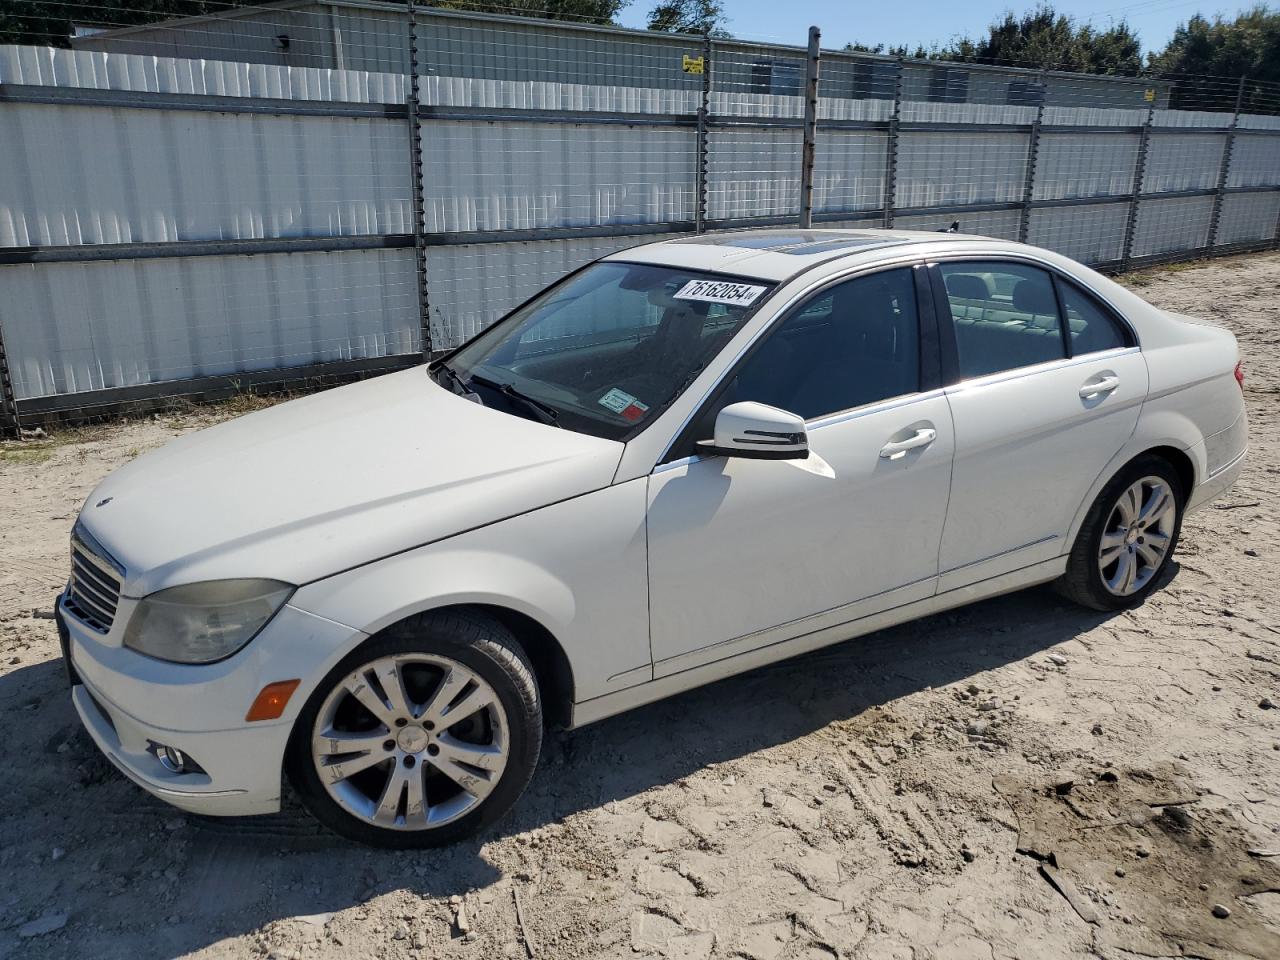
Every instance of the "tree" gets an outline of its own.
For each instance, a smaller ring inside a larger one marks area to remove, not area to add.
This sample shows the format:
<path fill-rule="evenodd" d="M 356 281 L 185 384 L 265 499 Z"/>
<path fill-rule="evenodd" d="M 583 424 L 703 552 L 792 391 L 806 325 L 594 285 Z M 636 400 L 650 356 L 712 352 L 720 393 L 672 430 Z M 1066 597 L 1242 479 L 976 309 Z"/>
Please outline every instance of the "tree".
<path fill-rule="evenodd" d="M 1136 75 L 1142 66 L 1139 40 L 1127 23 L 1122 21 L 1104 30 L 1076 23 L 1072 18 L 1056 12 L 1051 5 L 1044 4 L 1022 15 L 1006 13 L 1003 19 L 990 24 L 987 37 L 975 40 L 965 36 L 956 40 L 950 46 L 929 51 L 930 58 L 987 61 L 1019 66 L 1037 67 L 1098 74 Z"/>
<path fill-rule="evenodd" d="M 714 0 L 661 0 L 649 13 L 647 26 L 649 30 L 676 33 L 726 35 L 723 26 L 725 19 L 722 5 Z"/>
<path fill-rule="evenodd" d="M 1275 85 L 1280 84 L 1280 13 L 1259 5 L 1229 21 L 1217 16 L 1211 21 L 1198 14 L 1179 26 L 1164 50 L 1150 55 L 1148 65 L 1152 71 L 1173 76 L 1174 84 L 1170 103 L 1176 109 L 1233 110 L 1238 89 L 1233 79 L 1243 76 L 1248 77 L 1244 106 L 1246 110 L 1272 112 L 1280 111 L 1280 93 Z"/>
<path fill-rule="evenodd" d="M 850 43 L 846 43 L 843 49 L 849 52 L 857 52 L 873 54 L 882 54 L 894 57 L 910 58 L 917 59 L 936 58 L 936 51 L 931 51 L 919 44 L 913 52 L 905 45 L 888 45 L 881 43 L 871 46 L 856 41 Z"/>

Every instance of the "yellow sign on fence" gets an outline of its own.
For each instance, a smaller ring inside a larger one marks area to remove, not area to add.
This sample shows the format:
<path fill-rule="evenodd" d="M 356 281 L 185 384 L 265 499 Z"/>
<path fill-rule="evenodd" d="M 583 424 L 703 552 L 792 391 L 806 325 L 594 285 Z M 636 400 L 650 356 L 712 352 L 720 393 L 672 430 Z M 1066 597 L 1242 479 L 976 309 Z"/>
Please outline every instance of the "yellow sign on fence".
<path fill-rule="evenodd" d="M 683 72 L 693 74 L 703 74 L 705 65 L 704 57 L 700 56 L 695 58 L 685 54 L 683 58 L 682 66 Z"/>
<path fill-rule="evenodd" d="M 1144 91 L 1144 100 L 1147 102 L 1154 102 L 1156 95 L 1156 90 L 1152 88 L 1149 88 Z"/>

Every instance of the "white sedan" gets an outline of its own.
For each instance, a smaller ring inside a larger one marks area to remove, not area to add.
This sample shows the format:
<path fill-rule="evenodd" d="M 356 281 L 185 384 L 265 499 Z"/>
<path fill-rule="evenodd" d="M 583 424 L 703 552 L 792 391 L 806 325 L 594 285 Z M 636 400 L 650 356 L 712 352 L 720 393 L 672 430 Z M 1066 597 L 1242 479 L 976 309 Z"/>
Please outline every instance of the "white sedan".
<path fill-rule="evenodd" d="M 1246 425 L 1236 339 L 1218 326 L 1160 311 L 1103 276 L 1049 251 L 978 237 L 886 231 L 765 230 L 651 243 L 601 259 L 569 275 L 440 361 L 279 405 L 177 440 L 115 472 L 88 497 L 72 536 L 72 577 L 57 609 L 75 706 L 98 747 L 137 784 L 187 811 L 237 816 L 278 810 L 285 775 L 317 818 L 343 835 L 380 846 L 430 846 L 466 836 L 504 814 L 531 780 L 546 722 L 574 727 L 764 664 L 985 597 L 1053 580 L 1067 596 L 1099 611 L 1135 606 L 1164 581 L 1184 515 L 1232 486 L 1246 456 Z"/>

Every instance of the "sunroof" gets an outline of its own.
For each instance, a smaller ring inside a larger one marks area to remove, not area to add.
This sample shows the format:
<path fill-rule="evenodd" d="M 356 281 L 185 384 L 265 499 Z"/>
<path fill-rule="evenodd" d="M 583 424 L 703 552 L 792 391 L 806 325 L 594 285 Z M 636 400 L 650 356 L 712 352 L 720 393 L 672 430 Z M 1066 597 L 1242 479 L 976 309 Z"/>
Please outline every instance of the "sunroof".
<path fill-rule="evenodd" d="M 765 250 L 792 255 L 809 255 L 848 249 L 876 246 L 891 242 L 891 238 L 860 235 L 835 236 L 799 231 L 792 232 L 731 234 L 722 236 L 707 235 L 682 241 L 689 243 L 737 247 L 747 249 Z"/>

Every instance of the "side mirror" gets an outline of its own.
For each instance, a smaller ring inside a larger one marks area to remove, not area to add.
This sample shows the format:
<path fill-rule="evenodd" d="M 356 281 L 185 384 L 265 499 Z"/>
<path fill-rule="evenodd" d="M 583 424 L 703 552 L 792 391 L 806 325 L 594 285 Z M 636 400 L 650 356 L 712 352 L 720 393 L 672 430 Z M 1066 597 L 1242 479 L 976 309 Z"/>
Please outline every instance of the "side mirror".
<path fill-rule="evenodd" d="M 721 410 L 716 419 L 713 440 L 697 441 L 699 452 L 717 455 L 755 459 L 806 459 L 809 453 L 805 421 L 795 414 L 753 401 L 733 403 Z"/>

